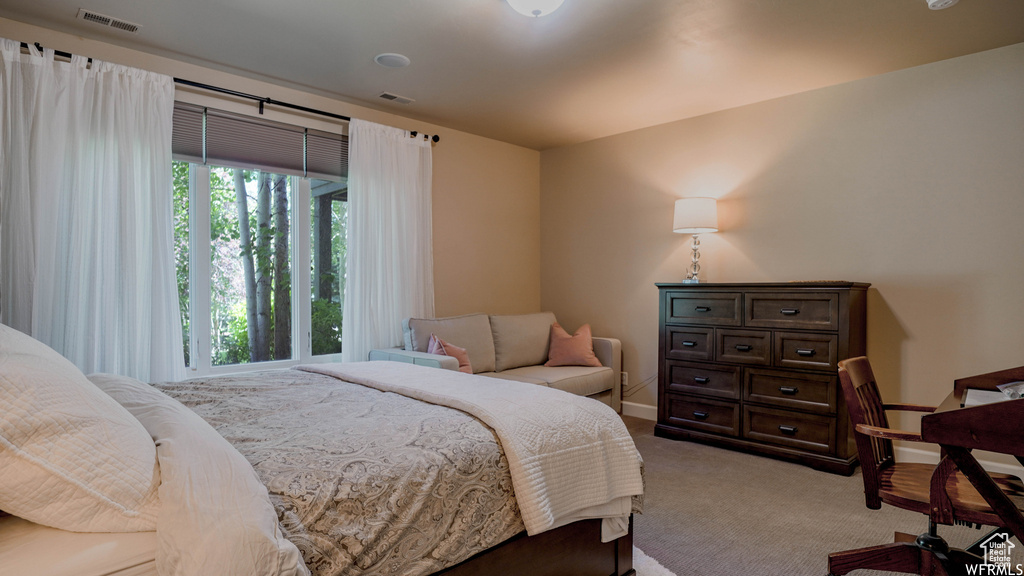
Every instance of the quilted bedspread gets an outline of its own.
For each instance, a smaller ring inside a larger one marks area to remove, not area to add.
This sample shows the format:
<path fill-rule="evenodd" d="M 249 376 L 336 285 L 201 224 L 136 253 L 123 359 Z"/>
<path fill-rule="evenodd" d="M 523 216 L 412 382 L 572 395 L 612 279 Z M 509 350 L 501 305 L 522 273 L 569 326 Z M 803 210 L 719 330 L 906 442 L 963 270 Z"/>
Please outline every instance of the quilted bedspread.
<path fill-rule="evenodd" d="M 293 370 L 279 370 L 155 385 L 193 410 L 225 437 L 251 464 L 268 490 L 286 537 L 296 544 L 312 573 L 319 576 L 391 574 L 413 576 L 433 573 L 497 544 L 524 530 L 513 490 L 508 461 L 491 429 L 465 413 L 322 375 Z"/>
<path fill-rule="evenodd" d="M 594 400 L 554 389 L 516 381 L 505 381 L 405 363 L 371 362 L 315 364 L 296 367 L 301 370 L 331 375 L 337 378 L 460 410 L 473 415 L 495 431 L 506 455 L 519 509 L 528 533 L 534 535 L 581 519 L 603 518 L 602 539 L 608 541 L 626 534 L 634 498 L 641 499 L 643 494 L 642 460 L 622 420 L 610 407 Z"/>

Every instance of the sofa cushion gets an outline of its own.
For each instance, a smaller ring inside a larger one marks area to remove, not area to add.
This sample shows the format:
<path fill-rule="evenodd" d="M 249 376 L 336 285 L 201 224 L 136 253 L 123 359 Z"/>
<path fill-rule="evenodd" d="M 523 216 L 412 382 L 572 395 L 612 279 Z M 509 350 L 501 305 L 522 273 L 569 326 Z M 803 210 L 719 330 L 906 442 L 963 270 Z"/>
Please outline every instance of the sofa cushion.
<path fill-rule="evenodd" d="M 513 315 L 498 315 L 490 316 L 490 326 L 493 338 L 495 358 L 494 370 L 498 372 L 520 367 L 544 364 L 548 358 L 550 327 L 557 320 L 551 311 L 533 314 Z"/>
<path fill-rule="evenodd" d="M 556 322 L 551 325 L 550 333 L 549 358 L 544 365 L 549 367 L 566 366 L 580 366 L 599 367 L 603 365 L 594 354 L 590 324 L 584 324 L 571 336 Z"/>
<path fill-rule="evenodd" d="M 483 314 L 473 314 L 461 316 L 437 319 L 428 319 L 410 318 L 403 321 L 403 327 L 406 349 L 421 352 L 427 352 L 431 333 L 435 334 L 440 338 L 456 346 L 466 349 L 474 373 L 494 371 L 495 367 L 495 349 L 488 316 Z"/>
<path fill-rule="evenodd" d="M 550 387 L 579 395 L 588 396 L 612 389 L 614 381 L 614 373 L 610 367 L 587 367 L 569 366 L 561 367 L 525 366 L 493 374 L 493 376 L 529 382 L 536 381 L 544 382 Z"/>

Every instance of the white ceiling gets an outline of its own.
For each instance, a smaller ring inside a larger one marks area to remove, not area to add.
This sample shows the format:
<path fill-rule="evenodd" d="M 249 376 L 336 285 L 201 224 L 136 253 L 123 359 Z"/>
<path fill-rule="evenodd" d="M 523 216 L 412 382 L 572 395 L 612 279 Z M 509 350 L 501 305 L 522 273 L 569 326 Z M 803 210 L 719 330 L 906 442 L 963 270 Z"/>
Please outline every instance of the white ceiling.
<path fill-rule="evenodd" d="M 963 0 L 947 10 L 929 11 L 925 0 L 567 0 L 555 14 L 537 19 L 522 17 L 501 0 L 0 0 L 0 16 L 305 90 L 539 150 L 565 145 L 1024 41 L 1024 0 Z M 136 36 L 75 19 L 80 7 L 143 25 Z M 407 69 L 385 69 L 373 63 L 374 55 L 397 51 L 413 60 Z M 376 98 L 384 90 L 416 100 L 410 105 L 393 104 Z"/>

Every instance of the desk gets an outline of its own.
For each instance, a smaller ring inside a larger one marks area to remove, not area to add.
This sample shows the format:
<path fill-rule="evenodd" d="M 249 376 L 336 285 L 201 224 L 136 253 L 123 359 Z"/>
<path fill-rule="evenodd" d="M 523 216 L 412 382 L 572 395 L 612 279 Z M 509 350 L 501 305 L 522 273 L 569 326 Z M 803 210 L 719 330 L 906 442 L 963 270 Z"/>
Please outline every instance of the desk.
<path fill-rule="evenodd" d="M 1024 367 L 957 380 L 953 392 L 934 412 L 923 417 L 921 423 L 921 436 L 924 441 L 939 444 L 945 452 L 1020 541 L 1024 543 L 1024 516 L 1010 498 L 1000 489 L 972 455 L 971 450 L 976 449 L 1013 455 L 1024 464 L 1024 398 L 991 404 L 961 408 L 961 400 L 966 388 L 994 389 L 997 384 L 1024 379 Z"/>

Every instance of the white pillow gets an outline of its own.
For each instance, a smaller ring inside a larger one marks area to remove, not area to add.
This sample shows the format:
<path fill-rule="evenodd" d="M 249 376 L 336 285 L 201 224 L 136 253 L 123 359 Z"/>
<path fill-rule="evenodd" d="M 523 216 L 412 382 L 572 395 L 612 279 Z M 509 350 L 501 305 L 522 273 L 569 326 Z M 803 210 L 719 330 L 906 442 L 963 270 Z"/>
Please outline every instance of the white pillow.
<path fill-rule="evenodd" d="M 143 426 L 124 408 L 86 379 L 77 368 L 49 347 L 14 329 L 0 324 L 0 509 L 36 523 L 70 531 L 91 532 L 126 532 L 154 530 L 159 506 L 157 491 L 160 481 L 155 445 Z"/>
<path fill-rule="evenodd" d="M 162 481 L 160 491 L 162 506 L 158 523 L 156 564 L 159 574 L 180 576 L 310 576 L 296 545 L 285 538 L 267 491 L 249 461 L 199 415 L 155 388 L 132 378 L 108 374 L 91 374 L 87 378 L 134 415 L 156 441 Z"/>

